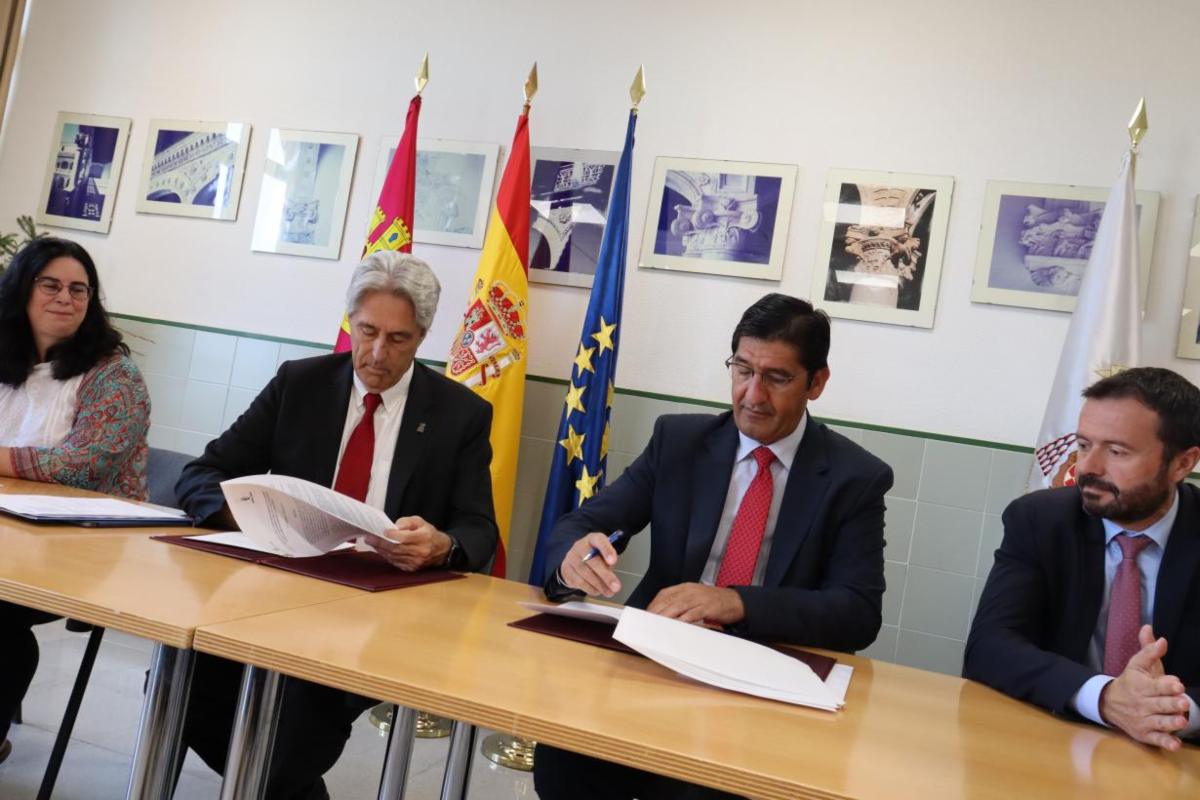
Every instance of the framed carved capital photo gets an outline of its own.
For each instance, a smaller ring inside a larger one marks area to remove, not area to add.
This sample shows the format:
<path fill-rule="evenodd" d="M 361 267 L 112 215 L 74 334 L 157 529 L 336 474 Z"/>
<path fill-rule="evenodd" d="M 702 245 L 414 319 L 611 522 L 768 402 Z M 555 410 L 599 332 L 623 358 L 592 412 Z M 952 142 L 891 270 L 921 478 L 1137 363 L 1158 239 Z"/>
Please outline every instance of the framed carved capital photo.
<path fill-rule="evenodd" d="M 493 196 L 500 145 L 493 143 L 420 138 L 417 143 L 413 241 L 419 243 L 479 249 L 483 243 Z M 375 181 L 371 194 L 372 202 L 378 197 L 394 155 L 400 134 L 386 136 L 377 157 Z"/>
<path fill-rule="evenodd" d="M 834 317 L 928 328 L 933 326 L 953 188 L 953 177 L 831 168 L 826 186 L 812 290 L 812 302 Z"/>
<path fill-rule="evenodd" d="M 641 267 L 706 273 L 778 281 L 781 277 L 797 174 L 796 165 L 658 157 L 655 166 L 639 263 Z"/>
<path fill-rule="evenodd" d="M 971 301 L 1072 312 L 1109 192 L 1106 188 L 999 181 L 987 183 Z M 1137 204 L 1140 286 L 1144 305 L 1147 292 L 1159 201 L 1157 192 L 1136 191 Z"/>

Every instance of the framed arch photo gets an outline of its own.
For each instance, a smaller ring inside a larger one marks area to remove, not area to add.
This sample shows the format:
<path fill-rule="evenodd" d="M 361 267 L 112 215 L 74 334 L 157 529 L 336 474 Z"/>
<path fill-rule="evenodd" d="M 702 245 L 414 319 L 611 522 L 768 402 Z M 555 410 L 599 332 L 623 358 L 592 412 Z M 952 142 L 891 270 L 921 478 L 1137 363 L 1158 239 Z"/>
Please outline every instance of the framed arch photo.
<path fill-rule="evenodd" d="M 236 220 L 244 174 L 251 126 L 246 123 L 169 120 L 151 120 L 136 207 L 139 212 L 228 220 Z"/>
<path fill-rule="evenodd" d="M 656 159 L 639 263 L 641 267 L 704 273 L 777 281 L 781 278 L 798 168 L 794 165 L 660 157 Z"/>

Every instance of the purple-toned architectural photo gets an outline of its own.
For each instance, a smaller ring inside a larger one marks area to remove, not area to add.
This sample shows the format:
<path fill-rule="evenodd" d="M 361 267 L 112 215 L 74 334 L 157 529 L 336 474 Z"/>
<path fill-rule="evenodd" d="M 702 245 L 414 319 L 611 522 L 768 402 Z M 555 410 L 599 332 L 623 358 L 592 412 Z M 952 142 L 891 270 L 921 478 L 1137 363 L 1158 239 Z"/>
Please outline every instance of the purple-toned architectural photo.
<path fill-rule="evenodd" d="M 779 206 L 782 179 L 778 177 L 675 170 L 667 170 L 660 208 L 653 251 L 655 254 L 765 265 L 770 262 L 772 243 Z"/>

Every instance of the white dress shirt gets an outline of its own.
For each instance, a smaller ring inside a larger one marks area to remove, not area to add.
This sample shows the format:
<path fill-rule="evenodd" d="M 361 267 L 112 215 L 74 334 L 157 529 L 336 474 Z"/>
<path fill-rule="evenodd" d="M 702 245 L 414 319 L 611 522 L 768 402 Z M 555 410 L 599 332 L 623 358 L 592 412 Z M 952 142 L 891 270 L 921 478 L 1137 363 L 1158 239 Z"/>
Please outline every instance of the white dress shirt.
<path fill-rule="evenodd" d="M 758 471 L 757 463 L 751 454 L 762 444 L 738 432 L 739 442 L 725 503 L 712 546 L 699 582 L 709 585 L 715 585 L 736 514 L 742 499 Z M 767 446 L 776 456 L 770 467 L 772 479 L 772 497 L 765 529 L 751 584 L 757 586 L 762 585 L 773 539 L 773 535 L 791 467 L 807 426 L 808 416 L 806 411 L 800 422 L 791 434 Z"/>
<path fill-rule="evenodd" d="M 1098 672 L 1103 670 L 1106 632 L 1113 580 L 1123 557 L 1120 546 L 1114 539 L 1121 532 L 1133 537 L 1146 536 L 1152 540 L 1152 544 L 1145 546 L 1136 558 L 1141 578 L 1141 624 L 1152 624 L 1157 578 L 1166 546 L 1178 512 L 1179 499 L 1177 490 L 1174 500 L 1166 515 L 1143 531 L 1127 531 L 1117 523 L 1107 519 L 1102 520 L 1105 531 L 1105 586 L 1101 608 L 1089 646 L 1087 664 Z M 1088 679 L 1072 699 L 1072 705 L 1079 714 L 1099 724 L 1106 725 L 1100 714 L 1099 707 L 1100 693 L 1113 677 L 1101 674 Z M 1179 735 L 1190 736 L 1200 730 L 1200 712 L 1195 701 L 1188 696 L 1191 709 L 1187 726 Z"/>
<path fill-rule="evenodd" d="M 383 510 L 385 506 L 388 482 L 397 440 L 412 379 L 413 369 L 411 365 L 396 384 L 381 393 L 382 402 L 375 412 L 374 419 L 375 440 L 368 489 L 365 501 L 367 505 Z M 370 392 L 355 373 L 338 456 L 338 473 L 341 467 L 341 461 L 351 435 L 365 412 L 364 397 Z M 332 485 L 336 485 L 336 474 Z"/>
<path fill-rule="evenodd" d="M 0 447 L 54 447 L 60 445 L 71 432 L 78 410 L 78 395 L 82 374 L 63 380 L 53 378 L 51 361 L 36 364 L 23 385 L 16 388 L 0 383 Z"/>

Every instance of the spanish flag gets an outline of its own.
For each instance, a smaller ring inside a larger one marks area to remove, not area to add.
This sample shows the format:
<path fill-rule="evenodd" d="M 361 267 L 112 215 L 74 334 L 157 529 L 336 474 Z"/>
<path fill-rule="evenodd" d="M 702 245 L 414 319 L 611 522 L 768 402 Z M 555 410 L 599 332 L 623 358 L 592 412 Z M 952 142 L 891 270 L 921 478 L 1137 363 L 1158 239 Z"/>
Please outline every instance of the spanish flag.
<path fill-rule="evenodd" d="M 393 156 L 370 223 L 362 257 L 380 250 L 397 250 L 411 253 L 416 171 L 417 133 L 421 99 L 419 94 L 412 98 L 407 114 L 405 128 Z M 345 352 L 351 349 L 350 331 L 348 318 L 344 313 L 334 351 Z"/>
<path fill-rule="evenodd" d="M 504 577 L 516 478 L 526 369 L 530 192 L 530 165 L 527 103 L 518 121 L 510 155 L 506 164 L 463 321 L 452 343 L 446 375 L 468 386 L 493 405 L 491 479 L 500 540 L 492 574 Z"/>

